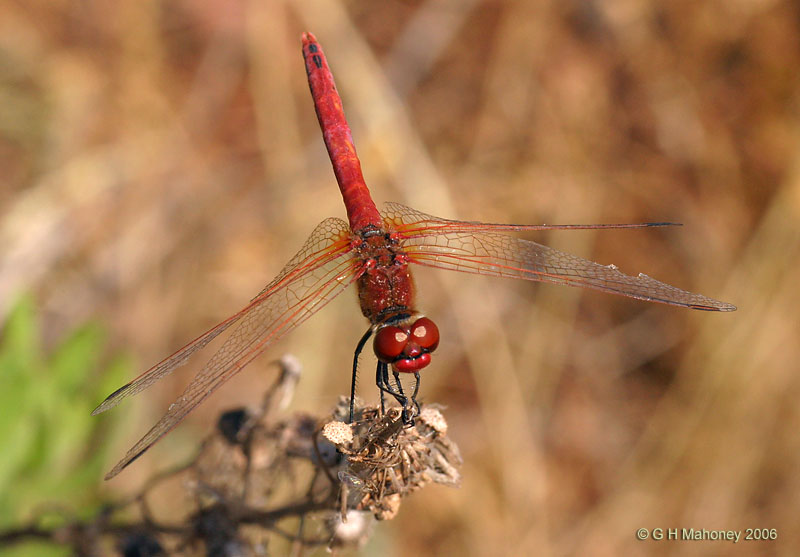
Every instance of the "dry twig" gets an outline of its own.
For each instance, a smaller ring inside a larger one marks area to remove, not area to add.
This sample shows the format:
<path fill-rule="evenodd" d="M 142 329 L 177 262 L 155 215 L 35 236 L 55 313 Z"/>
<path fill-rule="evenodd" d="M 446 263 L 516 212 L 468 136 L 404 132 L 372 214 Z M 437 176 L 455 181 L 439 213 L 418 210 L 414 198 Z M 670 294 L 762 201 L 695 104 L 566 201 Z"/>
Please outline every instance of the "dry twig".
<path fill-rule="evenodd" d="M 374 519 L 383 520 L 394 518 L 404 497 L 432 482 L 453 486 L 459 485 L 459 449 L 446 437 L 447 425 L 440 411 L 434 406 L 423 406 L 414 426 L 403 427 L 400 408 L 391 408 L 382 416 L 378 408 L 358 404 L 354 424 L 345 424 L 350 401 L 343 397 L 332 414 L 324 419 L 299 413 L 278 421 L 276 412 L 288 402 L 299 377 L 299 362 L 286 356 L 280 361 L 281 373 L 257 409 L 236 409 L 221 414 L 216 430 L 202 444 L 198 454 L 190 462 L 152 477 L 134 498 L 109 505 L 89 522 L 65 517 L 61 526 L 49 529 L 31 525 L 0 533 L 0 547 L 30 539 L 42 539 L 71 546 L 78 555 L 100 555 L 110 543 L 123 555 L 169 555 L 250 555 L 270 553 L 271 546 L 282 543 L 293 545 L 296 551 L 315 546 L 337 547 L 359 545 L 367 540 Z M 168 482 L 177 480 L 192 504 L 187 516 L 168 522 L 158 518 L 148 501 Z"/>

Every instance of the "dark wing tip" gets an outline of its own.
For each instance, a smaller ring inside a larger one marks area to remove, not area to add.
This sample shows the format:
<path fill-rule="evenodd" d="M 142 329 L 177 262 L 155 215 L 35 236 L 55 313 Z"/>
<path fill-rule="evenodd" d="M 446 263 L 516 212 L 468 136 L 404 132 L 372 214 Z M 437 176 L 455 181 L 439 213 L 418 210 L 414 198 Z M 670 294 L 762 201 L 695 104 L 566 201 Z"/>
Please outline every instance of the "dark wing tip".
<path fill-rule="evenodd" d="M 692 309 L 704 311 L 709 311 L 730 312 L 738 310 L 735 305 L 723 302 L 718 302 L 714 305 L 707 306 L 701 305 L 694 305 L 688 306 Z"/>
<path fill-rule="evenodd" d="M 130 386 L 132 383 L 128 383 L 107 396 L 105 400 L 92 411 L 91 415 L 94 416 L 104 412 L 115 406 L 117 403 L 115 397 Z"/>
<path fill-rule="evenodd" d="M 139 452 L 134 455 L 129 457 L 127 456 L 117 463 L 112 470 L 105 475 L 104 480 L 105 482 L 113 478 L 117 475 L 128 466 L 136 460 L 146 452 L 149 446 L 139 451 Z"/>

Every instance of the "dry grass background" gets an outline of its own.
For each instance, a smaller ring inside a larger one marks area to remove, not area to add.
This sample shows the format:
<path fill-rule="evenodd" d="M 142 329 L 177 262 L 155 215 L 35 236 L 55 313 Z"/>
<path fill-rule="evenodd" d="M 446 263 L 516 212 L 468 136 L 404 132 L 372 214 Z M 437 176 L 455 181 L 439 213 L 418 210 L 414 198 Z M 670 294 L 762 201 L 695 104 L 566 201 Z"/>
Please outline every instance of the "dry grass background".
<path fill-rule="evenodd" d="M 394 521 L 379 525 L 370 547 L 384 555 L 663 554 L 797 554 L 800 485 L 798 294 L 800 243 L 799 6 L 789 0 L 554 2 L 454 0 L 405 1 L 71 2 L 3 2 L 0 12 L 0 308 L 4 313 L 18 291 L 29 288 L 38 298 L 49 339 L 91 316 L 108 322 L 115 344 L 136 354 L 143 369 L 239 308 L 277 273 L 323 217 L 345 215 L 315 120 L 300 54 L 300 31 L 312 30 L 328 52 L 373 195 L 445 217 L 502 222 L 571 223 L 670 220 L 685 223 L 681 229 L 604 232 L 563 232 L 532 237 L 550 245 L 737 304 L 736 314 L 713 314 L 652 305 L 597 293 L 423 270 L 417 272 L 421 308 L 437 320 L 445 338 L 423 380 L 423 400 L 444 403 L 452 435 L 465 453 L 464 484 L 459 491 L 434 486 L 411 498 Z M 181 459 L 221 408 L 256 400 L 273 372 L 267 362 L 290 350 L 306 365 L 294 407 L 323 413 L 347 390 L 352 349 L 366 326 L 352 294 L 345 294 L 224 387 L 180 428 L 111 484 L 109 493 L 131 492 L 156 470 Z M 187 368 L 117 410 L 129 421 L 117 445 L 120 455 L 157 419 L 192 375 Z M 637 542 L 639 528 L 778 529 L 776 542 Z M 361 396 L 376 398 L 366 357 Z"/>

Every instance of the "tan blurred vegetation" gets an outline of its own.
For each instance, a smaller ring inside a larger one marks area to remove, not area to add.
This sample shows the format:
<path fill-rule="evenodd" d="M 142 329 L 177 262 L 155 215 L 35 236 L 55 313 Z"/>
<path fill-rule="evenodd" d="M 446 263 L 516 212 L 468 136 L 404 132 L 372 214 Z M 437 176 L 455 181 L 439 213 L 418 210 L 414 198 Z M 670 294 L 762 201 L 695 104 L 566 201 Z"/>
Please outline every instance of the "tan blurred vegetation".
<path fill-rule="evenodd" d="M 563 232 L 534 237 L 550 245 L 736 304 L 736 314 L 713 314 L 652 305 L 597 293 L 423 270 L 417 272 L 421 308 L 439 324 L 444 340 L 422 383 L 422 399 L 441 403 L 465 460 L 462 489 L 430 488 L 410 499 L 396 520 L 378 525 L 372 542 L 384 554 L 444 555 L 798 553 L 800 494 L 800 349 L 798 319 L 800 175 L 800 6 L 787 0 L 554 2 L 436 1 L 66 2 L 4 2 L 0 8 L 0 304 L 4 313 L 20 291 L 31 290 L 39 300 L 49 339 L 91 316 L 108 322 L 116 344 L 138 354 L 142 370 L 244 305 L 275 275 L 324 216 L 345 216 L 314 116 L 300 53 L 300 31 L 313 30 L 328 54 L 375 200 L 394 200 L 443 217 L 501 222 L 556 223 L 679 221 L 683 228 L 611 232 Z M 344 295 L 220 390 L 181 427 L 108 486 L 110 492 L 129 492 L 150 475 L 186 454 L 220 408 L 255 401 L 272 374 L 267 362 L 290 350 L 306 365 L 295 406 L 323 413 L 348 389 L 351 351 L 366 326 L 352 294 Z M 116 452 L 120 455 L 151 426 L 192 376 L 190 366 L 115 411 L 127 416 Z M 777 542 L 637 542 L 639 528 L 778 529 Z M 362 357 L 361 395 L 372 400 L 371 357 Z"/>

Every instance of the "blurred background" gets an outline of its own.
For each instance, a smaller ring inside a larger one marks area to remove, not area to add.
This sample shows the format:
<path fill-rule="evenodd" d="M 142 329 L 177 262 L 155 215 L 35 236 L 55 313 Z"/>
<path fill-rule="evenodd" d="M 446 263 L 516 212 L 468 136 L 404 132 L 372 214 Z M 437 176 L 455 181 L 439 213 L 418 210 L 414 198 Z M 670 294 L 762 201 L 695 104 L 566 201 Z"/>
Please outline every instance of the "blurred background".
<path fill-rule="evenodd" d="M 300 48 L 300 32 L 311 29 L 326 50 L 375 201 L 395 201 L 446 218 L 520 223 L 681 222 L 683 228 L 558 232 L 524 237 L 738 305 L 737 313 L 722 314 L 691 311 L 573 289 L 417 268 L 419 307 L 438 322 L 443 339 L 432 365 L 423 373 L 422 400 L 441 404 L 464 458 L 462 488 L 430 487 L 409 498 L 394 521 L 378 524 L 363 554 L 401 555 L 794 553 L 800 549 L 797 510 L 800 506 L 800 341 L 798 292 L 800 244 L 800 5 L 788 0 L 552 2 L 479 0 L 223 1 L 8 1 L 0 5 L 0 319 L 2 330 L 0 451 L 22 455 L 0 467 L 0 515 L 7 524 L 29 517 L 35 505 L 57 498 L 58 476 L 88 466 L 79 493 L 112 498 L 136 492 L 147 478 L 189 455 L 223 408 L 256 402 L 276 372 L 269 362 L 291 351 L 305 367 L 292 409 L 324 415 L 348 389 L 353 347 L 367 326 L 353 293 L 345 293 L 218 391 L 176 430 L 116 479 L 104 485 L 99 479 L 177 397 L 209 353 L 108 414 L 88 419 L 88 413 L 111 391 L 240 308 L 280 271 L 321 219 L 345 215 L 311 104 Z M 767 542 L 637 542 L 637 528 L 777 529 L 778 540 Z M 363 356 L 360 396 L 376 401 L 371 356 Z M 180 507 L 180 499 L 164 497 L 164 508 Z M 66 492 L 65 503 L 79 506 L 81 498 Z"/>

